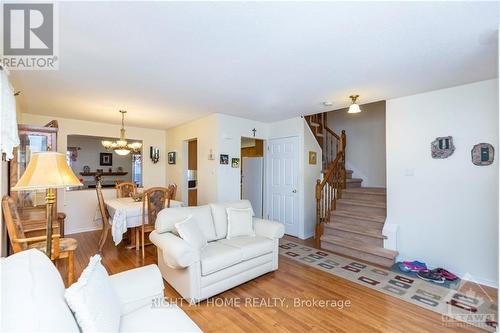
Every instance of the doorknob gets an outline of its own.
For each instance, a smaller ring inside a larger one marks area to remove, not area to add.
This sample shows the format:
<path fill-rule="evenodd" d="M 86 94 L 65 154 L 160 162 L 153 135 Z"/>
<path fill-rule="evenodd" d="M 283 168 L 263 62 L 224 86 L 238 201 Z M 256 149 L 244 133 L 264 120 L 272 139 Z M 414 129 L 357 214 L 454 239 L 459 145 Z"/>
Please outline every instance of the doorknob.
<path fill-rule="evenodd" d="M 297 193 L 297 190 L 295 189 L 291 192 L 293 193 Z"/>

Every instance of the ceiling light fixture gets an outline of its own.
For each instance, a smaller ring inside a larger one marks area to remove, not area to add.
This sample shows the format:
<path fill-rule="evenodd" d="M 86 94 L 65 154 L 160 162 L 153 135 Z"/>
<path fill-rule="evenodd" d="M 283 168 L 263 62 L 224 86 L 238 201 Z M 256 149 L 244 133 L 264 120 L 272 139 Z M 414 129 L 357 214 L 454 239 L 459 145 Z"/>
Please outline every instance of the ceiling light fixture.
<path fill-rule="evenodd" d="M 120 139 L 114 142 L 106 140 L 101 141 L 101 145 L 102 144 L 106 150 L 113 150 L 117 154 L 122 156 L 127 155 L 132 152 L 133 153 L 141 152 L 140 151 L 142 147 L 142 143 L 138 142 L 134 142 L 129 144 L 126 139 L 125 133 L 124 122 L 124 116 L 127 111 L 123 110 L 118 110 L 122 115 L 122 126 L 120 130 Z"/>
<path fill-rule="evenodd" d="M 351 99 L 352 103 L 349 107 L 348 113 L 360 113 L 361 111 L 360 107 L 359 106 L 356 102 L 359 95 L 352 95 L 348 97 Z"/>

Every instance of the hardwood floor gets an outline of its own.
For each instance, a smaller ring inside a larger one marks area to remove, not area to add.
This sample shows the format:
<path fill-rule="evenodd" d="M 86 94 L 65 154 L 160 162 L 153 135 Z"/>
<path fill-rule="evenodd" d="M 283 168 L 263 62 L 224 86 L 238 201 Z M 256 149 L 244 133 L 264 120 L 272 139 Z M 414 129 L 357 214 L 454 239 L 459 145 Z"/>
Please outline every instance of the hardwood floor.
<path fill-rule="evenodd" d="M 461 327 L 462 323 L 455 323 L 448 327 L 444 327 L 440 315 L 403 301 L 280 256 L 279 270 L 265 275 L 216 296 L 209 302 L 205 301 L 191 306 L 181 299 L 178 293 L 166 283 L 165 296 L 179 305 L 204 332 L 350 332 L 486 332 L 474 327 Z M 155 246 L 147 246 L 144 262 L 139 252 L 128 250 L 121 243 L 117 248 L 109 238 L 103 249 L 103 264 L 111 274 L 157 262 Z M 89 257 L 96 253 L 100 232 L 87 232 L 69 236 L 78 240 L 79 244 L 75 258 L 75 278 L 78 278 L 88 262 Z M 296 306 L 295 300 L 334 300 L 345 304 L 345 308 Z M 233 299 L 242 300 L 239 306 L 218 306 L 224 302 L 229 302 Z M 265 307 L 258 306 L 262 300 L 273 306 Z M 496 290 L 489 288 L 488 292 L 496 298 Z M 312 240 L 300 241 L 309 246 L 313 245 Z M 255 300 L 256 303 L 245 305 L 245 297 L 249 301 Z M 284 301 L 283 306 L 276 299 L 276 305 L 271 303 L 277 298 Z M 351 305 L 347 307 L 347 300 Z"/>

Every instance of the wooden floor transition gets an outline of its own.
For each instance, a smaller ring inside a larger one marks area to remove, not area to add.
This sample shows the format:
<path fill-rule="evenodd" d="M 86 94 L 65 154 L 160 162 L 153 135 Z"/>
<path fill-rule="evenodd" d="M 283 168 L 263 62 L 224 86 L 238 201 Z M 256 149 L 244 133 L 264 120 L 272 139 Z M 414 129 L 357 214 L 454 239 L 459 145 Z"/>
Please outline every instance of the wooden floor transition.
<path fill-rule="evenodd" d="M 463 323 L 455 323 L 448 327 L 444 326 L 440 315 L 403 301 L 280 256 L 279 270 L 265 275 L 216 296 L 211 303 L 205 301 L 193 306 L 178 300 L 178 304 L 204 332 L 364 332 L 486 332 L 474 327 L 463 327 Z M 117 248 L 109 238 L 103 250 L 103 263 L 110 274 L 157 262 L 155 246 L 147 246 L 145 261 L 135 250 L 127 250 L 122 243 Z M 75 258 L 75 278 L 78 278 L 88 262 L 90 256 L 96 253 L 100 231 L 75 234 L 69 236 L 78 240 L 78 247 Z M 296 300 L 333 300 L 347 304 L 348 299 L 351 305 L 342 309 L 333 307 L 305 306 L 297 306 Z M 179 294 L 166 283 L 165 297 L 181 300 Z M 229 303 L 233 298 L 241 301 L 241 306 L 217 306 L 224 302 Z M 302 241 L 288 236 L 290 240 L 313 246 L 312 240 Z M 488 293 L 496 300 L 496 289 L 486 288 Z M 285 299 L 283 307 L 278 300 L 274 305 L 274 298 Z M 259 306 L 261 302 L 266 302 L 270 307 Z M 246 300 L 256 303 L 249 305 L 245 305 Z"/>

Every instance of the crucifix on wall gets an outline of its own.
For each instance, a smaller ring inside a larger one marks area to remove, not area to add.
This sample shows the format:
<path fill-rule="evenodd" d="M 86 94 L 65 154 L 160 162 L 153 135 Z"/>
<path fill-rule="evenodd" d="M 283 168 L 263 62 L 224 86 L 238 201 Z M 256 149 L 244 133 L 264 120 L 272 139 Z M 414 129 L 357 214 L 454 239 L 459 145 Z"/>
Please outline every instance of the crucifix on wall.
<path fill-rule="evenodd" d="M 256 131 L 257 131 L 254 127 L 251 131 L 253 132 L 253 137 L 257 136 L 256 135 Z"/>

